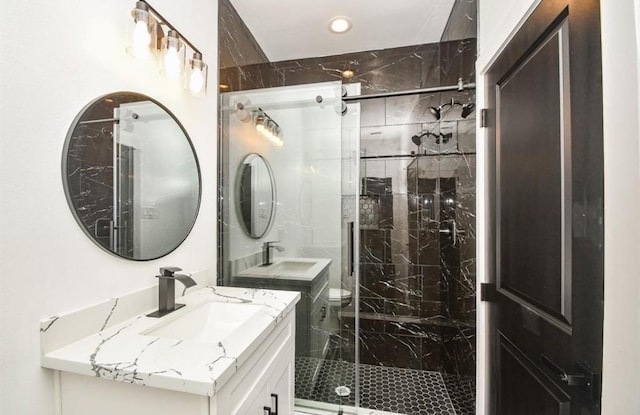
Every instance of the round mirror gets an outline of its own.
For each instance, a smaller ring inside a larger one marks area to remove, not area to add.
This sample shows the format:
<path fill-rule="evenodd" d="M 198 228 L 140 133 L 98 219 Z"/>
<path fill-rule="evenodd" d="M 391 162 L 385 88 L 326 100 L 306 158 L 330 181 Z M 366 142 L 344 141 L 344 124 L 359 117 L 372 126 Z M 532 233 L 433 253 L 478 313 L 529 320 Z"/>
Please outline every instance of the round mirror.
<path fill-rule="evenodd" d="M 181 124 L 164 106 L 147 96 L 130 92 L 118 92 L 101 97 L 88 104 L 75 119 L 66 138 L 62 161 L 62 176 L 67 200 L 77 221 L 85 232 L 97 245 L 118 256 L 134 260 L 149 260 L 161 257 L 176 249 L 188 235 L 194 224 L 200 204 L 201 184 L 199 167 L 191 141 Z"/>
<path fill-rule="evenodd" d="M 252 153 L 245 156 L 238 168 L 236 191 L 236 205 L 239 221 L 247 235 L 256 239 L 263 237 L 268 231 L 275 215 L 276 197 L 275 184 L 271 168 L 266 160 L 258 154 Z"/>

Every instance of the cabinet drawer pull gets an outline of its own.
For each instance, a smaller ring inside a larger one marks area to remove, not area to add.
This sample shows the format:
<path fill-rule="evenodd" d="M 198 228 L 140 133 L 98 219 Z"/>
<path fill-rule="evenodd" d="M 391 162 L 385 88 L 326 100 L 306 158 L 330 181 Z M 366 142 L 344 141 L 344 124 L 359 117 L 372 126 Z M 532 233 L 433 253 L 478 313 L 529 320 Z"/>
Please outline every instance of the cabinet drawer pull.
<path fill-rule="evenodd" d="M 264 408 L 263 406 L 264 415 L 272 415 L 271 408 L 272 407 L 265 406 Z"/>
<path fill-rule="evenodd" d="M 278 415 L 278 394 L 272 393 L 271 395 L 271 399 L 272 407 L 276 409 L 275 410 L 272 415 Z"/>

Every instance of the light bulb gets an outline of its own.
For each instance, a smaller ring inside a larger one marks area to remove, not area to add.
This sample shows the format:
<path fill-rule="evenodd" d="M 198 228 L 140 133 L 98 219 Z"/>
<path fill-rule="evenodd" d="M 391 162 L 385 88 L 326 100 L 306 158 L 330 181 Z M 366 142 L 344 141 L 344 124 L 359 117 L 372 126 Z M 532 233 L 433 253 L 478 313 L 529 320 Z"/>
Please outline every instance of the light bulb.
<path fill-rule="evenodd" d="M 160 65 L 160 70 L 166 78 L 172 81 L 176 81 L 182 79 L 182 74 L 184 63 L 185 48 L 184 47 L 177 31 L 173 30 L 169 30 L 166 36 L 162 40 L 162 47 Z M 183 88 L 187 86 L 182 83 Z"/>
<path fill-rule="evenodd" d="M 147 24 L 143 20 L 138 20 L 135 24 L 134 32 L 132 37 L 133 43 L 132 47 L 136 56 L 145 56 L 149 54 L 149 48 L 151 41 L 151 37 L 149 33 Z"/>
<path fill-rule="evenodd" d="M 169 47 L 166 51 L 164 58 L 164 67 L 165 73 L 167 78 L 174 80 L 179 78 L 180 74 L 180 59 L 177 48 L 173 47 Z"/>
<path fill-rule="evenodd" d="M 203 70 L 194 68 L 191 74 L 189 82 L 190 91 L 193 93 L 197 93 L 202 91 L 204 85 L 204 81 Z"/>

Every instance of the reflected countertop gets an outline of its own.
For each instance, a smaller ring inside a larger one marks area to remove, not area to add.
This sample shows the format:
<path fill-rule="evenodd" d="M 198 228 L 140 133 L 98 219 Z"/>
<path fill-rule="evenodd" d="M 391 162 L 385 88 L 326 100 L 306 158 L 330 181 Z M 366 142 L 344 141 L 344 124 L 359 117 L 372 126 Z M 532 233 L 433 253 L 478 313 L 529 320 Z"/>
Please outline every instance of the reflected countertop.
<path fill-rule="evenodd" d="M 328 269 L 332 261 L 331 259 L 325 258 L 282 257 L 275 257 L 271 265 L 255 265 L 235 274 L 233 279 L 252 278 L 283 280 L 287 280 L 311 283 Z"/>

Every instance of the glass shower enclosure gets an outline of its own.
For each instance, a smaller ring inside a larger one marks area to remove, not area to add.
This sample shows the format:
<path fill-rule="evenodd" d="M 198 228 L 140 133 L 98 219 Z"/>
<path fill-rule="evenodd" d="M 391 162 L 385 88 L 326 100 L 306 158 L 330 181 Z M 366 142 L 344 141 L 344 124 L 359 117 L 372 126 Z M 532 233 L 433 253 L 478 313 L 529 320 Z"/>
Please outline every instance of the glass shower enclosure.
<path fill-rule="evenodd" d="M 258 288 L 293 290 L 303 293 L 296 310 L 295 404 L 311 414 L 356 414 L 361 407 L 393 415 L 426 414 L 472 415 L 475 411 L 475 133 L 474 92 L 453 86 L 375 96 L 360 95 L 359 83 L 328 82 L 221 94 L 220 233 L 220 284 Z"/>

